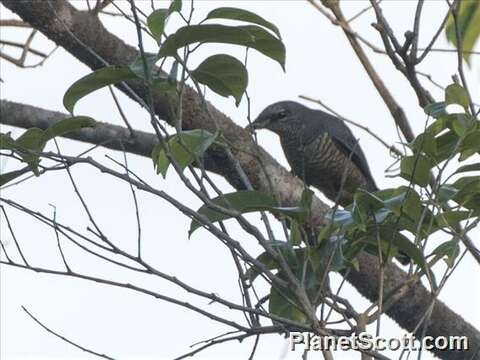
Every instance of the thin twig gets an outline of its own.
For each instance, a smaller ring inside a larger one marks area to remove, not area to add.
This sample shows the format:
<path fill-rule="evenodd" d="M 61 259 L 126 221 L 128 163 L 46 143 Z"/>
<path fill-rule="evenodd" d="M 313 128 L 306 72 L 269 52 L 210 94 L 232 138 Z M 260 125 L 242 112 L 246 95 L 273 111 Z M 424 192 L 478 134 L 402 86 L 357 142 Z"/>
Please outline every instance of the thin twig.
<path fill-rule="evenodd" d="M 79 343 L 73 342 L 73 341 L 58 333 L 48 327 L 35 317 L 25 306 L 21 306 L 22 310 L 39 325 L 49 333 L 59 338 L 63 341 L 85 352 L 102 358 L 111 360 L 115 360 L 114 358 L 107 355 L 96 352 L 78 344 Z"/>

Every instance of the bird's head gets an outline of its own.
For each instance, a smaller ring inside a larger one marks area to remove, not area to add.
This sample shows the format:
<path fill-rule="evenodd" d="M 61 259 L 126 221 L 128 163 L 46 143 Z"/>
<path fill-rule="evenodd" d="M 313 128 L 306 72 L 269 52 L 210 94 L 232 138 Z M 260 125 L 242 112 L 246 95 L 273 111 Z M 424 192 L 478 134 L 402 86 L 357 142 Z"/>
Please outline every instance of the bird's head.
<path fill-rule="evenodd" d="M 252 131 L 256 129 L 267 129 L 277 133 L 279 133 L 293 126 L 298 126 L 300 119 L 299 115 L 304 111 L 305 107 L 298 103 L 291 101 L 282 101 L 270 105 L 263 110 L 253 122 L 246 127 L 247 130 Z"/>

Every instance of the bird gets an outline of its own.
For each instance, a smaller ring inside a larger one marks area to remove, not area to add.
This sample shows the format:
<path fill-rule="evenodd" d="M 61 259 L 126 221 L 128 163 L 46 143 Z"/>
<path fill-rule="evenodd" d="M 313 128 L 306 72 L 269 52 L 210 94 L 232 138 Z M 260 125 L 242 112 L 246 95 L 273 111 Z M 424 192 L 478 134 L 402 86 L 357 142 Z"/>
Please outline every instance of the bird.
<path fill-rule="evenodd" d="M 313 186 L 318 189 L 329 199 L 343 206 L 347 206 L 352 203 L 355 191 L 360 188 L 372 192 L 377 191 L 378 189 L 370 170 L 365 156 L 357 140 L 342 119 L 320 110 L 315 110 L 293 101 L 280 101 L 268 106 L 260 113 L 256 119 L 247 126 L 247 130 L 252 132 L 258 129 L 267 129 L 279 135 L 281 144 L 285 155 L 294 175 L 302 179 L 306 185 Z"/>

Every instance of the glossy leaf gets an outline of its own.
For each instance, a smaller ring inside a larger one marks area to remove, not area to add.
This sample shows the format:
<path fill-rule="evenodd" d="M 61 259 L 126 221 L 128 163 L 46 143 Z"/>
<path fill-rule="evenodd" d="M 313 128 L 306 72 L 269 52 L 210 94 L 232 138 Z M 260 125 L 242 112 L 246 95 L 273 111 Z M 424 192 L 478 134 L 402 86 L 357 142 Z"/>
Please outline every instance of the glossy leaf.
<path fill-rule="evenodd" d="M 469 105 L 469 100 L 468 95 L 465 89 L 461 86 L 457 84 L 452 84 L 447 86 L 445 90 L 445 102 L 450 105 L 451 104 L 456 104 L 460 105 L 465 109 L 467 109 Z"/>
<path fill-rule="evenodd" d="M 57 136 L 62 136 L 67 133 L 85 128 L 93 127 L 96 125 L 96 121 L 90 117 L 86 116 L 76 116 L 64 119 L 54 124 L 47 129 L 44 134 L 44 139 L 47 141 Z"/>
<path fill-rule="evenodd" d="M 147 17 L 147 25 L 149 29 L 153 36 L 157 41 L 160 40 L 164 30 L 169 13 L 167 9 L 158 9 L 153 12 Z"/>
<path fill-rule="evenodd" d="M 442 213 L 436 215 L 435 218 L 436 225 L 440 228 L 448 227 L 452 227 L 457 225 L 462 221 L 472 217 L 472 215 L 470 211 L 455 211 L 451 210 L 453 211 L 448 211 L 440 212 Z"/>
<path fill-rule="evenodd" d="M 431 169 L 432 165 L 431 161 L 425 156 L 421 154 L 416 154 L 418 155 L 404 157 L 401 161 L 401 176 L 407 180 L 421 186 L 425 186 L 428 185 L 430 169 Z"/>
<path fill-rule="evenodd" d="M 424 109 L 425 113 L 428 115 L 438 119 L 440 117 L 448 114 L 446 110 L 447 103 L 445 102 L 435 102 L 437 103 L 432 103 L 427 105 Z"/>
<path fill-rule="evenodd" d="M 169 138 L 168 142 L 168 146 L 171 157 L 176 161 L 180 168 L 182 170 L 193 162 L 196 157 L 200 157 L 213 143 L 217 136 L 204 130 L 195 129 L 195 130 L 186 131 L 176 134 Z M 157 170 L 157 173 L 161 173 L 165 178 L 170 162 L 163 149 L 161 144 L 157 144 L 152 151 L 152 159 Z"/>
<path fill-rule="evenodd" d="M 449 130 L 436 138 L 437 149 L 437 153 L 434 159 L 438 162 L 445 160 L 454 156 L 455 155 L 454 150 L 458 149 L 457 144 L 460 140 L 459 136 L 453 131 Z"/>
<path fill-rule="evenodd" d="M 0 173 L 0 186 L 2 186 L 13 180 L 26 173 L 30 171 L 30 170 L 28 167 L 23 169 L 9 172 L 5 173 Z"/>
<path fill-rule="evenodd" d="M 214 204 L 241 214 L 258 211 L 269 210 L 277 203 L 271 195 L 257 191 L 238 191 L 233 193 L 224 194 L 211 200 L 213 204 Z M 225 220 L 230 218 L 233 216 L 212 209 L 205 205 L 203 205 L 197 212 L 197 213 L 206 217 L 211 222 L 216 222 Z M 199 222 L 193 220 L 190 227 L 189 236 L 197 229 L 202 226 Z"/>
<path fill-rule="evenodd" d="M 438 201 L 442 203 L 446 203 L 450 200 L 458 193 L 458 188 L 457 190 L 454 186 L 447 184 L 445 184 L 440 186 L 437 197 Z"/>
<path fill-rule="evenodd" d="M 247 10 L 237 8 L 227 7 L 223 7 L 212 10 L 207 16 L 205 20 L 212 19 L 221 19 L 236 20 L 253 23 L 264 27 L 270 30 L 276 34 L 280 39 L 281 37 L 280 33 L 278 29 L 275 25 L 256 14 Z"/>
<path fill-rule="evenodd" d="M 473 49 L 475 44 L 479 37 L 480 33 L 480 2 L 475 0 L 471 1 L 464 1 L 460 2 L 460 8 L 458 20 L 458 26 L 463 45 L 463 57 L 468 63 L 470 58 L 470 53 Z M 446 25 L 445 31 L 447 39 L 455 46 L 458 47 L 456 29 L 453 16 L 451 14 Z"/>
<path fill-rule="evenodd" d="M 392 244 L 400 253 L 407 255 L 416 264 L 422 269 L 425 274 L 429 274 L 433 282 L 433 286 L 436 287 L 436 282 L 435 277 L 430 268 L 421 250 L 411 241 L 405 236 L 398 232 L 393 233 L 391 229 L 387 228 L 383 228 L 380 234 L 381 244 L 383 251 L 387 252 Z M 378 247 L 378 240 L 375 235 L 371 237 L 366 239 L 374 246 Z M 377 256 L 378 254 L 378 248 L 377 250 Z"/>
<path fill-rule="evenodd" d="M 281 41 L 267 31 L 260 27 L 251 25 L 235 27 L 215 24 L 207 25 L 193 25 L 180 28 L 177 32 L 169 36 L 162 45 L 159 52 L 159 57 L 169 56 L 173 56 L 179 48 L 196 43 L 224 43 L 245 46 L 256 50 L 276 61 L 284 68 L 285 64 L 285 47 Z"/>
<path fill-rule="evenodd" d="M 171 2 L 171 3 L 168 9 L 158 9 L 152 12 L 147 18 L 147 25 L 154 38 L 158 41 L 160 40 L 169 17 L 173 12 L 180 12 L 182 7 L 182 0 L 175 0 Z"/>
<path fill-rule="evenodd" d="M 468 172 L 473 171 L 480 171 L 480 163 L 475 163 L 473 164 L 465 165 L 458 168 L 455 172 L 456 173 Z"/>
<path fill-rule="evenodd" d="M 435 137 L 430 133 L 428 131 L 417 136 L 413 142 L 412 141 L 411 147 L 414 152 L 422 152 L 426 154 L 431 156 L 435 156 L 437 153 L 437 146 Z"/>
<path fill-rule="evenodd" d="M 352 213 L 350 211 L 341 209 L 335 209 L 335 211 L 331 211 L 327 213 L 327 219 L 331 220 L 336 226 L 341 227 L 348 227 L 354 224 L 354 221 Z"/>
<path fill-rule="evenodd" d="M 468 114 L 452 114 L 448 116 L 449 118 L 449 122 L 448 126 L 459 136 L 462 137 L 472 130 L 475 125 L 475 119 Z"/>
<path fill-rule="evenodd" d="M 445 262 L 451 269 L 454 265 L 456 259 L 460 253 L 460 248 L 457 240 L 451 240 L 440 244 L 437 248 L 436 247 L 432 253 L 436 255 L 436 257 L 440 258 L 444 258 Z"/>
<path fill-rule="evenodd" d="M 300 309 L 293 298 L 293 295 L 291 291 L 287 289 L 279 290 L 276 287 L 272 286 L 270 291 L 269 300 L 269 313 L 291 320 L 301 323 L 305 323 L 307 321 L 307 317 Z"/>
<path fill-rule="evenodd" d="M 10 133 L 0 133 L 0 149 L 8 149 L 13 150 L 15 147 L 15 140 L 12 139 L 10 135 Z"/>
<path fill-rule="evenodd" d="M 217 55 L 213 55 L 205 60 L 193 71 L 191 73 L 192 78 L 202 84 L 208 86 L 211 90 L 220 95 L 226 97 L 233 96 L 236 101 L 236 105 L 238 106 L 244 93 L 245 93 L 248 83 L 248 73 L 244 65 L 237 59 L 228 55 L 221 54 Z"/>
<path fill-rule="evenodd" d="M 45 132 L 38 128 L 30 128 L 23 133 L 20 137 L 15 140 L 15 144 L 18 151 L 23 160 L 29 165 L 36 176 L 40 175 L 39 174 L 38 169 L 38 165 L 40 161 L 39 155 L 37 153 L 42 151 L 46 144 L 45 136 Z"/>
<path fill-rule="evenodd" d="M 275 213 L 286 216 L 302 223 L 306 220 L 311 210 L 311 206 L 313 194 L 313 191 L 307 188 L 302 192 L 302 194 L 299 206 L 287 207 L 274 207 L 270 210 Z"/>
<path fill-rule="evenodd" d="M 68 111 L 72 113 L 77 102 L 85 96 L 99 89 L 109 85 L 112 85 L 119 82 L 130 80 L 136 78 L 136 76 L 128 67 L 118 66 L 107 66 L 91 73 L 83 77 L 70 86 L 66 92 L 63 99 L 63 104 Z"/>

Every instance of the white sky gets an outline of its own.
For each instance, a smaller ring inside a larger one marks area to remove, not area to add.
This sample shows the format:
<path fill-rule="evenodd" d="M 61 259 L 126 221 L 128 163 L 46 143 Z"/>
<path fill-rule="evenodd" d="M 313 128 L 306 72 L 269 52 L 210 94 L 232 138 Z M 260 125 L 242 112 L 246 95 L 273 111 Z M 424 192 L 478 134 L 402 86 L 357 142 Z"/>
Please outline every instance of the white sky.
<path fill-rule="evenodd" d="M 1 326 L 0 359 L 88 359 L 93 357 L 48 334 L 31 320 L 20 308 L 23 304 L 48 326 L 86 347 L 122 359 L 169 359 L 189 351 L 189 345 L 230 330 L 196 314 L 147 296 L 71 278 L 50 276 L 1 266 Z M 287 51 L 287 72 L 283 73 L 279 65 L 251 50 L 248 64 L 250 79 L 248 91 L 252 100 L 252 117 L 269 104 L 284 99 L 296 100 L 300 93 L 320 99 L 343 115 L 367 126 L 391 144 L 398 140 L 393 121 L 339 28 L 334 27 L 308 3 L 301 1 L 196 1 L 195 18 L 202 19 L 213 7 L 228 6 L 240 7 L 254 11 L 279 26 Z M 146 258 L 164 272 L 175 275 L 192 285 L 236 302 L 240 302 L 235 267 L 227 250 L 206 231 L 200 230 L 187 240 L 189 221 L 170 205 L 150 195 L 138 192 L 141 210 L 144 252 Z M 41 68 L 21 69 L 1 60 L 1 98 L 65 112 L 61 100 L 67 87 L 90 70 L 60 48 Z M 109 237 L 125 249 L 134 251 L 136 240 L 135 214 L 128 186 L 86 166 L 76 166 L 73 174 L 96 219 Z M 51 204 L 56 206 L 58 221 L 83 231 L 89 224 L 65 172 L 52 172 L 2 192 L 2 197 L 9 198 L 49 215 L 53 214 Z M 64 250 L 70 266 L 76 270 L 151 287 L 164 294 L 176 296 L 241 321 L 241 314 L 225 312 L 223 308 L 194 297 L 152 277 L 138 277 L 104 264 L 64 242 Z M 478 265 L 467 255 L 439 297 L 476 327 L 480 328 L 480 289 L 471 276 L 479 272 Z M 8 208 L 18 238 L 32 264 L 61 267 L 53 231 Z M 368 53 L 382 78 L 403 108 L 417 133 L 423 128 L 425 118 L 409 85 L 384 56 Z M 129 166 L 150 183 L 195 208 L 201 204 L 180 184 L 178 177 L 171 170 L 166 181 L 155 175 L 150 159 L 129 155 Z M 384 147 L 359 129 L 352 129 L 361 141 L 379 188 L 397 186 L 402 180 L 384 177 L 384 171 L 392 161 Z M 76 113 L 91 116 L 100 121 L 122 124 L 108 91 L 103 90 L 87 97 L 77 105 Z M 447 53 L 435 53 L 418 68 L 430 74 L 440 83 L 447 86 L 456 70 L 456 55 Z M 414 3 L 388 0 L 381 5 L 399 38 L 412 26 Z M 261 339 L 256 359 L 299 359 L 300 353 L 287 352 L 285 339 L 273 334 Z M 446 5 L 440 1 L 426 1 L 422 22 L 420 45 L 427 43 L 444 15 Z M 196 356 L 200 359 L 248 358 L 253 341 L 216 346 Z M 232 99 L 225 99 L 208 93 L 209 99 L 239 124 L 246 125 L 246 101 L 236 108 Z M 149 130 L 148 116 L 139 106 L 120 94 L 122 104 L 134 128 Z M 132 45 L 137 43 L 134 27 L 122 20 L 105 17 L 109 29 Z M 259 132 L 259 142 L 286 166 L 277 137 L 267 132 Z M 370 25 L 373 20 L 371 13 L 353 22 L 355 29 L 380 46 L 380 39 Z M 478 99 L 480 93 L 479 60 L 473 58 L 471 71 L 467 70 L 471 93 Z M 2 28 L 2 39 L 21 41 L 29 35 L 27 30 Z M 90 146 L 63 139 L 59 142 L 64 153 L 77 154 Z M 382 320 L 383 334 L 388 337 L 400 336 L 405 333 L 385 316 Z M 347 18 L 367 5 L 367 1 L 342 1 Z M 347 285 L 342 293 L 361 309 L 369 304 Z M 122 154 L 98 149 L 93 155 L 106 164 L 114 165 L 102 155 L 108 154 L 123 162 Z M 226 51 L 226 46 L 207 46 L 193 62 L 201 61 L 206 55 Z M 35 38 L 34 47 L 43 50 L 51 49 L 54 45 L 40 34 Z M 259 247 L 243 235 L 242 244 L 255 253 L 259 253 Z M 13 244 L 6 227 L 2 226 L 1 235 L 11 252 Z M 438 100 L 443 93 L 427 82 L 427 86 Z M 2 132 L 12 131 L 16 138 L 23 130 L 2 126 Z M 0 6 L 1 19 L 13 18 L 9 11 Z M 8 159 L 1 171 L 11 171 L 16 165 Z M 228 52 L 242 57 L 244 52 L 229 45 Z M 232 189 L 223 179 L 214 176 L 224 190 Z M 359 355 L 338 354 L 339 359 L 357 359 Z M 179 22 L 173 18 L 167 30 L 173 31 Z M 448 47 L 442 35 L 436 47 Z M 155 51 L 153 42 L 147 40 L 147 51 Z M 149 0 L 138 4 L 149 12 Z M 232 226 L 232 235 L 242 234 L 237 227 Z M 480 233 L 477 228 L 472 236 L 475 241 Z M 427 353 L 423 359 L 433 358 Z"/>

